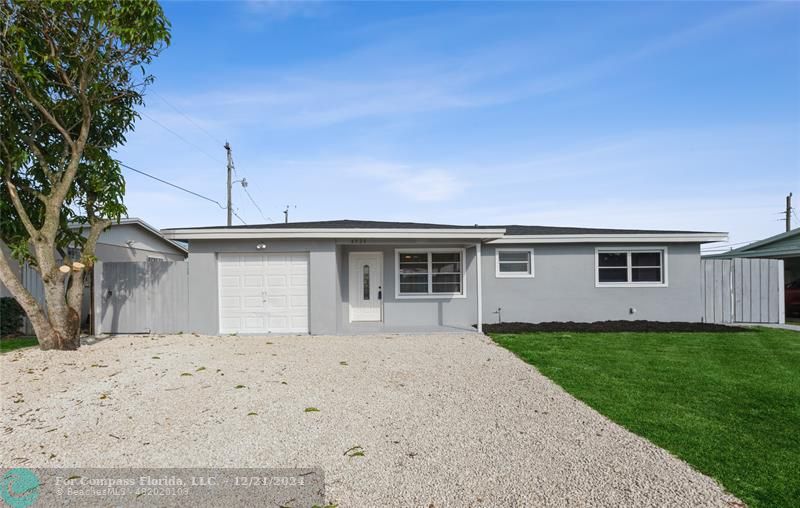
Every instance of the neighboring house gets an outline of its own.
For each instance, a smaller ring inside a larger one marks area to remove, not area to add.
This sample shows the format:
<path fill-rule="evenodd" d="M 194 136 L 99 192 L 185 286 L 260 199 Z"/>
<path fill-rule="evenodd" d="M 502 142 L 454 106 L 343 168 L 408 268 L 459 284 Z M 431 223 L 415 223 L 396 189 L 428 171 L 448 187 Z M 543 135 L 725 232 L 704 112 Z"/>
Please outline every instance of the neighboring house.
<path fill-rule="evenodd" d="M 700 244 L 727 240 L 727 233 L 520 226 L 462 226 L 393 222 L 341 220 L 247 226 L 162 229 L 165 238 L 188 242 L 189 288 L 189 322 L 192 330 L 210 334 L 272 332 L 326 334 L 378 331 L 423 331 L 448 328 L 468 329 L 483 322 L 512 321 L 587 321 L 629 319 L 664 321 L 700 321 L 704 315 L 701 299 Z"/>
<path fill-rule="evenodd" d="M 96 253 L 98 260 L 105 262 L 134 261 L 161 260 L 173 261 L 184 260 L 188 252 L 185 246 L 164 237 L 160 231 L 139 218 L 125 218 L 111 226 L 102 233 L 97 242 Z"/>
<path fill-rule="evenodd" d="M 138 218 L 125 218 L 113 224 L 100 235 L 96 248 L 96 257 L 103 262 L 164 260 L 172 261 L 183 260 L 187 257 L 186 247 L 179 243 L 165 238 L 157 229 Z M 38 300 L 43 301 L 42 283 L 37 272 L 27 266 L 20 267 L 9 255 L 8 251 L 4 245 L 2 247 L 10 260 L 13 269 L 17 270 L 24 285 Z M 87 289 L 84 293 L 84 300 L 82 320 L 87 318 L 89 306 L 90 293 Z M 0 297 L 12 296 L 5 286 L 0 282 Z M 77 258 L 80 252 L 72 248 L 70 253 L 73 258 Z"/>
<path fill-rule="evenodd" d="M 800 279 L 800 228 L 796 228 L 786 232 L 775 235 L 726 252 L 703 257 L 708 259 L 761 258 L 782 259 L 784 263 L 784 279 L 787 284 Z"/>
<path fill-rule="evenodd" d="M 703 259 L 735 259 L 739 258 L 750 259 L 755 258 L 778 259 L 783 260 L 785 292 L 785 312 L 789 315 L 800 314 L 800 228 L 796 228 L 786 232 L 775 235 L 723 253 L 706 256 Z"/>

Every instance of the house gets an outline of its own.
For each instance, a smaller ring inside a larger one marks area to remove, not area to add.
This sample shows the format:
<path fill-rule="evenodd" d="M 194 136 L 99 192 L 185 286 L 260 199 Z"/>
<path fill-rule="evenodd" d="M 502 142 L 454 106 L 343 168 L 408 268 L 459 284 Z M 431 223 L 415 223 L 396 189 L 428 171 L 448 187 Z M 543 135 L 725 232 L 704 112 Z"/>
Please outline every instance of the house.
<path fill-rule="evenodd" d="M 615 319 L 638 319 L 662 321 L 700 321 L 703 315 L 700 284 L 700 244 L 727 240 L 727 233 L 526 226 L 473 226 L 348 220 L 259 225 L 162 229 L 164 237 L 188 243 L 189 322 L 194 331 L 210 334 L 245 333 L 303 333 L 322 334 L 453 329 L 472 329 L 472 325 L 499 321 L 591 321 Z"/>
<path fill-rule="evenodd" d="M 164 237 L 159 230 L 138 218 L 125 218 L 113 224 L 100 235 L 96 247 L 95 254 L 98 260 L 105 262 L 140 261 L 157 260 L 173 261 L 184 260 L 187 255 L 186 247 L 179 243 Z M 7 254 L 13 269 L 17 270 L 24 286 L 41 302 L 44 298 L 42 283 L 37 272 L 27 265 L 21 266 Z M 89 312 L 90 291 L 86 290 L 84 294 L 82 317 L 82 322 L 85 322 Z M 0 282 L 0 297 L 8 297 L 12 296 L 6 287 Z M 70 255 L 76 259 L 80 253 L 77 249 L 70 249 Z M 25 329 L 27 333 L 32 331 L 26 319 Z M 1 245 L 5 252 L 9 254 L 6 245 Z"/>
<path fill-rule="evenodd" d="M 729 251 L 712 255 L 704 256 L 704 259 L 777 259 L 783 261 L 783 281 L 785 285 L 785 293 L 784 312 L 788 315 L 800 314 L 800 228 L 796 228 L 789 231 L 769 237 Z"/>
<path fill-rule="evenodd" d="M 704 256 L 706 259 L 760 258 L 779 259 L 784 260 L 784 279 L 787 284 L 800 279 L 800 228 L 796 228 L 789 231 L 772 236 L 756 242 L 718 254 Z"/>
<path fill-rule="evenodd" d="M 123 218 L 118 223 L 114 223 L 100 235 L 96 248 L 96 257 L 104 262 L 163 260 L 169 261 L 184 260 L 188 253 L 186 247 L 177 242 L 165 238 L 160 231 L 140 218 Z"/>

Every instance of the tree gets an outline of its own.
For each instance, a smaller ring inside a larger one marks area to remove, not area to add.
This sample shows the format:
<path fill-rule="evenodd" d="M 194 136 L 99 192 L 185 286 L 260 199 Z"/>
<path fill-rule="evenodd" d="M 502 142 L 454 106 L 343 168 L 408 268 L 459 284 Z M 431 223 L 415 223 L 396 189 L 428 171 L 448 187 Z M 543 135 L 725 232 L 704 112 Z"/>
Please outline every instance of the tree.
<path fill-rule="evenodd" d="M 43 307 L 26 289 L 10 266 L 8 256 L 0 248 L 0 278 L 30 318 L 42 349 L 78 349 L 81 305 L 85 276 L 95 260 L 95 245 L 101 232 L 127 212 L 123 202 L 125 184 L 119 163 L 112 157 L 112 151 L 123 143 L 138 116 L 135 108 L 143 104 L 143 91 L 153 80 L 144 67 L 170 43 L 169 23 L 156 0 L 32 0 L 24 1 L 0 0 L 0 169 L 3 173 L 0 188 L 0 239 L 17 261 L 30 264 L 40 273 L 46 295 Z"/>

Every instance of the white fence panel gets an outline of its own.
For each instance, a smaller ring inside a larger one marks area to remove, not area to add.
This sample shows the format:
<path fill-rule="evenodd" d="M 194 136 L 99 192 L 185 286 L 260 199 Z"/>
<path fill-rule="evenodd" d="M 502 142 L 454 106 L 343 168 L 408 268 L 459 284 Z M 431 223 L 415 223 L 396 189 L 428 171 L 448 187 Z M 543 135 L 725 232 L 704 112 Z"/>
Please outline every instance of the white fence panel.
<path fill-rule="evenodd" d="M 701 264 L 701 290 L 704 312 L 704 321 L 718 323 L 785 323 L 784 303 L 783 260 L 771 259 L 736 258 L 734 259 L 702 259 Z"/>
<path fill-rule="evenodd" d="M 97 263 L 95 267 L 95 333 L 173 333 L 188 330 L 188 264 L 184 261 L 149 260 L 142 262 L 119 262 Z"/>

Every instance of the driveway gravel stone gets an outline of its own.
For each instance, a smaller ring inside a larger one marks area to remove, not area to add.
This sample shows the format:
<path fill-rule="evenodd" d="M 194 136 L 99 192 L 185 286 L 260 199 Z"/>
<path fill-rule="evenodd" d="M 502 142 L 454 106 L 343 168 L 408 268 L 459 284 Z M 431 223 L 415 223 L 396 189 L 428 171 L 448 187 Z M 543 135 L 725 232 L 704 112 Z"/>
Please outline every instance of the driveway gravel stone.
<path fill-rule="evenodd" d="M 165 336 L 117 336 L 84 347 L 77 352 L 43 352 L 33 348 L 0 355 L 0 390 L 2 397 L 1 463 L 6 466 L 45 467 L 322 467 L 326 477 L 326 499 L 341 506 L 741 506 L 736 498 L 674 456 L 606 419 L 482 334 L 429 334 L 425 335 L 213 337 L 186 334 Z M 363 456 L 348 457 L 345 452 L 355 446 L 363 448 Z"/>

